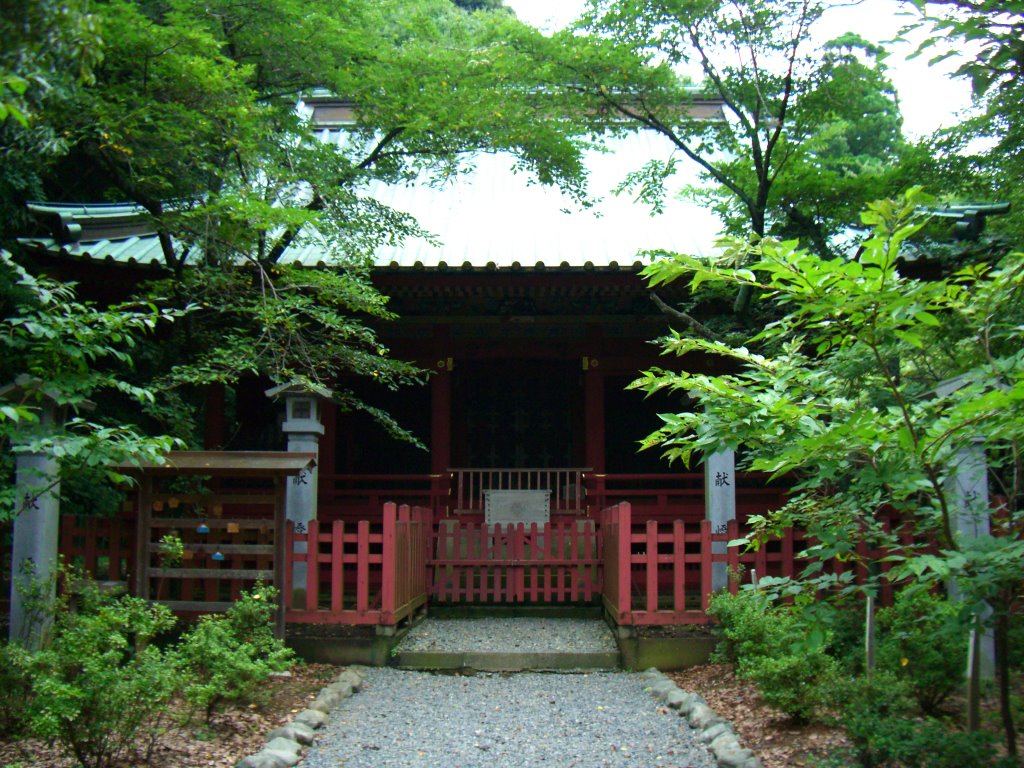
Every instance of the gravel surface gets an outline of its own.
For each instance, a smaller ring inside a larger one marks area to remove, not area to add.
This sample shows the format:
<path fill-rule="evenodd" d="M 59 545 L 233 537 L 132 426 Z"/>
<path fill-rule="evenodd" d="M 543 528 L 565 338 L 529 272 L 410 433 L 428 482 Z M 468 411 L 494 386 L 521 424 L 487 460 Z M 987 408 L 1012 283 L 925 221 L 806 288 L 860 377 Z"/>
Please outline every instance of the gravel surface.
<path fill-rule="evenodd" d="M 384 668 L 370 668 L 362 692 L 342 702 L 300 764 L 306 768 L 355 768 L 389 766 L 433 768 L 523 768 L 531 766 L 597 768 L 715 768 L 715 760 L 704 746 L 696 743 L 684 719 L 656 705 L 639 674 L 622 672 L 581 674 L 437 675 Z"/>
<path fill-rule="evenodd" d="M 525 618 L 448 619 L 440 620 L 428 618 L 412 628 L 397 648 L 397 652 L 410 651 L 533 653 L 572 653 L 617 652 L 617 645 L 606 623 L 598 619 Z"/>

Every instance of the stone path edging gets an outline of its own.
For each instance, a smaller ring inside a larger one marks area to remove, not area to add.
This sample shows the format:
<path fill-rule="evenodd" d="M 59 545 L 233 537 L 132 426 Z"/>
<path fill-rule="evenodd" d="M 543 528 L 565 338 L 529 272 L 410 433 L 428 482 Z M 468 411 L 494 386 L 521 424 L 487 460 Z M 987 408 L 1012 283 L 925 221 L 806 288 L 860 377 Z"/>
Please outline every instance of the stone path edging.
<path fill-rule="evenodd" d="M 267 736 L 267 742 L 263 749 L 240 760 L 234 768 L 290 768 L 300 762 L 302 750 L 314 740 L 314 731 L 326 723 L 328 715 L 346 699 L 362 688 L 365 678 L 357 667 L 351 666 L 342 671 L 333 682 L 324 687 L 308 708 L 300 712 L 289 722 L 271 731 Z M 751 750 L 742 747 L 730 723 L 716 714 L 699 694 L 683 691 L 669 678 L 657 669 L 652 668 L 640 674 L 648 683 L 645 688 L 655 700 L 678 712 L 698 734 L 697 739 L 708 746 L 721 768 L 763 768 L 762 763 Z"/>
<path fill-rule="evenodd" d="M 314 732 L 326 723 L 328 715 L 346 699 L 363 687 L 364 676 L 357 667 L 351 666 L 343 670 L 334 681 L 323 688 L 307 709 L 301 711 L 289 722 L 271 731 L 267 736 L 267 742 L 261 751 L 242 758 L 234 768 L 290 768 L 300 762 L 302 750 L 313 742 Z"/>
<path fill-rule="evenodd" d="M 721 768 L 763 768 L 762 763 L 750 749 L 743 748 L 730 723 L 716 714 L 699 694 L 683 691 L 669 678 L 657 669 L 651 668 L 640 674 L 649 682 L 645 688 L 655 699 L 670 709 L 676 710 L 681 718 L 685 718 L 690 726 L 698 732 L 697 739 L 708 746 Z"/>

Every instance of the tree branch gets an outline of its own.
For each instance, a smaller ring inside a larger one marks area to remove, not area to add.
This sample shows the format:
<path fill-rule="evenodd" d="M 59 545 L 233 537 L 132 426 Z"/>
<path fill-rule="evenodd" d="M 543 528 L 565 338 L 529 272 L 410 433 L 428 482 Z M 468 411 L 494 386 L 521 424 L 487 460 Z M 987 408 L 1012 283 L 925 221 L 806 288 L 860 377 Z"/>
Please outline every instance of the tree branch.
<path fill-rule="evenodd" d="M 700 336 L 710 341 L 719 341 L 721 340 L 704 325 L 688 314 L 672 307 L 667 304 L 655 293 L 651 291 L 650 296 L 655 305 L 664 313 L 681 320 L 685 322 Z"/>

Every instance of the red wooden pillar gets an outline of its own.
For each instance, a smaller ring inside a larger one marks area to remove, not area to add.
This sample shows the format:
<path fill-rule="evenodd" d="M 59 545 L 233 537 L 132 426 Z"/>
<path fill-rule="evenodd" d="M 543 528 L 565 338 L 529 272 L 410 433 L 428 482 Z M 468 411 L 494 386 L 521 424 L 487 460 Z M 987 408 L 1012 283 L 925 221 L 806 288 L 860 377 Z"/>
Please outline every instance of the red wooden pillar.
<path fill-rule="evenodd" d="M 226 439 L 226 417 L 225 386 L 221 384 L 211 384 L 206 387 L 205 413 L 204 448 L 210 450 L 223 449 Z"/>
<path fill-rule="evenodd" d="M 431 399 L 432 403 L 431 426 L 431 472 L 437 475 L 444 472 L 451 466 L 451 442 L 452 438 L 451 421 L 452 382 L 448 359 L 444 359 L 444 368 L 438 366 L 431 378 Z"/>
<path fill-rule="evenodd" d="M 585 465 L 598 473 L 603 473 L 605 469 L 605 442 L 604 379 L 597 360 L 593 358 L 585 358 L 584 386 L 585 408 L 585 436 L 586 440 Z"/>
<path fill-rule="evenodd" d="M 321 478 L 325 475 L 332 475 L 336 473 L 336 446 L 338 413 L 336 404 L 326 400 L 321 403 L 321 419 L 325 431 L 319 442 L 317 462 L 319 471 L 317 476 Z"/>

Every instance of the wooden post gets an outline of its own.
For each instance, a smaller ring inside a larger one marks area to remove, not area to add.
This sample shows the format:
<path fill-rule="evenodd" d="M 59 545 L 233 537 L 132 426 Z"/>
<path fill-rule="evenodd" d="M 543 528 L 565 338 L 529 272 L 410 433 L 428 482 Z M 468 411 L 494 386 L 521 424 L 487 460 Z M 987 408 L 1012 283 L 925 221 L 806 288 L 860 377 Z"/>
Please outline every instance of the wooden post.
<path fill-rule="evenodd" d="M 618 584 L 617 606 L 620 616 L 627 619 L 627 623 L 632 624 L 632 607 L 631 603 L 632 569 L 631 547 L 632 531 L 631 506 L 629 502 L 622 502 L 615 507 L 615 516 L 618 520 L 618 549 L 617 558 Z"/>
<path fill-rule="evenodd" d="M 451 465 L 452 432 L 451 428 L 452 382 L 451 374 L 447 366 L 447 358 L 441 361 L 445 365 L 436 369 L 431 377 L 431 437 L 430 441 L 431 463 L 431 472 L 437 474 L 444 473 Z"/>
<path fill-rule="evenodd" d="M 713 591 L 713 561 L 712 538 L 712 525 L 710 520 L 701 520 L 700 528 L 701 538 L 700 544 L 701 564 L 701 605 L 702 611 L 707 612 L 710 600 L 710 596 Z"/>
<path fill-rule="evenodd" d="M 149 600 L 148 582 L 150 531 L 150 522 L 152 513 L 153 493 L 153 478 L 145 474 L 140 480 L 138 495 L 138 518 L 136 532 L 136 555 L 135 596 Z"/>
<path fill-rule="evenodd" d="M 967 732 L 977 732 L 980 728 L 980 699 L 981 677 L 981 660 L 982 654 L 981 639 L 984 633 L 980 631 L 980 617 L 975 617 L 969 636 L 967 679 Z"/>
<path fill-rule="evenodd" d="M 603 473 L 605 469 L 605 445 L 604 378 L 596 360 L 587 357 L 587 368 L 584 373 L 585 425 L 585 464 L 597 473 Z"/>
<path fill-rule="evenodd" d="M 382 569 L 381 592 L 381 624 L 394 624 L 395 599 L 396 591 L 395 581 L 397 562 L 396 541 L 396 516 L 397 508 L 395 503 L 389 502 L 384 505 L 383 514 Z"/>
<path fill-rule="evenodd" d="M 875 597 L 869 594 L 866 599 L 865 614 L 865 668 L 867 676 L 870 678 L 873 673 L 875 665 L 875 650 L 876 644 L 875 621 Z"/>
<path fill-rule="evenodd" d="M 284 574 L 286 555 L 285 509 L 286 505 L 286 477 L 275 477 L 274 525 L 274 549 L 273 580 L 277 593 L 277 607 L 275 613 L 275 636 L 283 641 L 285 634 L 285 581 Z"/>

